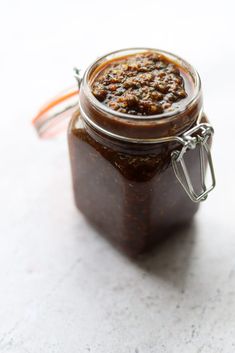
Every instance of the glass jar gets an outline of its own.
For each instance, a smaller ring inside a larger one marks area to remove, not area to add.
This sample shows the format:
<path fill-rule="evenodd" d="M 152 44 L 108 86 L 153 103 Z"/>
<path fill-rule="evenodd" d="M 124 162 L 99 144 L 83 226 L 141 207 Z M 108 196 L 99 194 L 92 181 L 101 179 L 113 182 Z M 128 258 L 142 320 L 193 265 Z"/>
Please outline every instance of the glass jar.
<path fill-rule="evenodd" d="M 199 206 L 199 201 L 206 199 L 208 193 L 215 185 L 214 173 L 210 153 L 211 137 L 213 130 L 202 110 L 202 96 L 200 79 L 198 74 L 192 66 L 177 56 L 161 50 L 154 50 L 181 66 L 190 76 L 193 83 L 193 97 L 181 108 L 172 112 L 153 116 L 136 116 L 122 113 L 112 110 L 97 100 L 91 92 L 90 83 L 95 72 L 106 62 L 122 56 L 148 51 L 153 49 L 138 48 L 114 52 L 99 59 L 88 68 L 80 84 L 79 107 L 71 119 L 68 131 L 68 137 L 75 201 L 78 208 L 97 229 L 102 234 L 130 254 L 136 254 L 148 250 L 161 238 L 174 232 L 176 227 L 187 224 L 191 221 Z M 205 171 L 208 161 L 213 182 L 208 189 L 205 185 Z"/>
<path fill-rule="evenodd" d="M 128 254 L 134 255 L 152 248 L 158 240 L 173 233 L 180 226 L 189 224 L 198 209 L 200 202 L 206 199 L 208 194 L 215 186 L 215 176 L 210 151 L 212 141 L 213 129 L 203 111 L 201 84 L 198 73 L 189 63 L 175 55 L 161 50 L 145 48 L 137 48 L 118 51 L 108 54 L 97 60 L 87 69 L 81 80 L 77 70 L 76 76 L 80 90 L 69 90 L 57 97 L 43 108 L 33 121 L 40 136 L 49 135 L 75 111 L 69 124 L 68 139 L 75 200 L 77 207 L 96 229 Z M 109 61 L 120 57 L 152 51 L 162 55 L 182 69 L 189 76 L 192 83 L 192 94 L 175 111 L 149 116 L 139 116 L 117 112 L 100 103 L 91 92 L 91 82 L 94 75 Z M 207 188 L 205 176 L 207 168 L 210 173 L 210 186 Z"/>

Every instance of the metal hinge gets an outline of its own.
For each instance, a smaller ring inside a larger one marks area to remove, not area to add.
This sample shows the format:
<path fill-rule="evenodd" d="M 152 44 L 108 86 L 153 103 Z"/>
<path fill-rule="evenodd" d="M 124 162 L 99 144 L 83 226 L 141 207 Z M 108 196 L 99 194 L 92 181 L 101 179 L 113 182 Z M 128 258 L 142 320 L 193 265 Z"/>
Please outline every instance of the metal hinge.
<path fill-rule="evenodd" d="M 176 150 L 172 152 L 171 157 L 173 169 L 178 180 L 192 201 L 197 202 L 204 201 L 207 197 L 209 192 L 214 189 L 216 182 L 214 169 L 211 155 L 210 151 L 210 147 L 208 144 L 208 139 L 213 135 L 214 131 L 211 125 L 205 123 L 201 123 L 189 130 L 181 136 L 180 141 L 183 146 L 180 150 Z M 194 187 L 186 165 L 184 158 L 185 154 L 188 150 L 192 150 L 196 148 L 199 145 L 200 169 L 201 183 L 202 193 L 197 194 Z M 205 179 L 206 173 L 206 158 L 208 162 L 209 171 L 211 175 L 211 185 L 207 188 Z"/>

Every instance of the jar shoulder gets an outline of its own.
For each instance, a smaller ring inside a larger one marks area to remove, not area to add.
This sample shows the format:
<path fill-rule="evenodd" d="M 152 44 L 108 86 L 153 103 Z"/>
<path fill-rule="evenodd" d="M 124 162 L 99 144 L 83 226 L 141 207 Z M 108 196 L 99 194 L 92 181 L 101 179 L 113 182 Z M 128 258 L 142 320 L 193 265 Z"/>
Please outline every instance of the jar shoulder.
<path fill-rule="evenodd" d="M 160 174 L 166 170 L 170 166 L 171 158 L 171 153 L 174 148 L 174 144 L 158 144 L 155 146 L 150 146 L 123 144 L 122 145 L 108 142 L 100 139 L 92 134 L 89 133 L 80 116 L 78 111 L 72 118 L 69 126 L 68 133 L 69 144 L 74 156 L 73 159 L 86 159 L 89 164 L 89 156 L 91 153 L 94 159 L 95 154 L 97 159 L 104 159 L 122 174 L 126 179 L 137 181 L 147 181 L 152 179 L 156 174 Z"/>

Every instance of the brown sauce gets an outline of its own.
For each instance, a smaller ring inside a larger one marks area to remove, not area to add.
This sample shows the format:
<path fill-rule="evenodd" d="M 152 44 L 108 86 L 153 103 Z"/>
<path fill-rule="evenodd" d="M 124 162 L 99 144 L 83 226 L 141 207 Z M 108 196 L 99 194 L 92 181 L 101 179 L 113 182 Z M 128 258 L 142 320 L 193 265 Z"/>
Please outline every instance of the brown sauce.
<path fill-rule="evenodd" d="M 180 104 L 185 104 L 185 100 L 192 92 L 188 92 L 190 85 L 190 77 L 175 63 L 169 60 L 162 55 L 152 52 L 146 52 L 124 57 L 110 61 L 104 65 L 93 79 L 92 86 L 92 92 L 97 99 L 109 108 L 119 112 L 141 116 L 155 115 L 172 111 L 179 107 Z"/>

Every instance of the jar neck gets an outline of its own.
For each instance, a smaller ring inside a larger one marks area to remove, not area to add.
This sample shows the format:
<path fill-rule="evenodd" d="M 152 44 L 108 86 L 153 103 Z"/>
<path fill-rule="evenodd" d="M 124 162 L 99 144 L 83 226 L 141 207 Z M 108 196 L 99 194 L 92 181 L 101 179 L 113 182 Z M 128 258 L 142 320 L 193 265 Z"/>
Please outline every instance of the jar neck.
<path fill-rule="evenodd" d="M 169 150 L 169 151 L 175 149 L 180 144 L 176 141 L 172 141 L 167 143 L 160 143 L 160 141 L 157 143 L 147 143 L 145 139 L 139 140 L 134 139 L 130 141 L 122 137 L 120 138 L 116 136 L 111 136 L 105 132 L 101 131 L 95 127 L 82 117 L 84 116 L 78 110 L 74 115 L 74 121 L 77 121 L 91 138 L 100 144 L 104 148 L 108 148 L 117 151 L 121 153 L 127 153 L 135 155 L 145 155 L 151 153 L 161 153 L 164 145 L 164 151 Z"/>
<path fill-rule="evenodd" d="M 158 53 L 162 53 L 171 60 L 178 61 L 182 67 L 186 70 L 191 77 L 194 85 L 192 99 L 186 103 L 180 110 L 176 110 L 172 112 L 151 116 L 135 116 L 128 114 L 124 114 L 113 110 L 98 101 L 91 92 L 91 82 L 95 72 L 99 71 L 99 66 L 109 60 L 124 54 L 125 51 L 112 53 L 98 60 L 88 68 L 83 78 L 80 89 L 79 100 L 80 113 L 83 118 L 89 125 L 94 127 L 96 131 L 114 138 L 128 140 L 143 140 L 156 139 L 171 136 L 177 136 L 182 134 L 194 125 L 202 108 L 202 97 L 200 79 L 197 73 L 192 66 L 183 60 L 177 57 L 172 54 L 157 50 Z M 149 50 L 150 49 L 133 49 L 128 51 L 130 52 Z"/>
<path fill-rule="evenodd" d="M 114 138 L 126 140 L 148 140 L 167 137 L 170 136 L 177 136 L 182 134 L 192 127 L 197 121 L 199 114 L 202 109 L 202 96 L 198 97 L 198 99 L 193 105 L 183 112 L 177 114 L 167 121 L 167 119 L 155 121 L 139 121 L 138 124 L 134 121 L 119 121 L 114 114 L 100 111 L 88 101 L 81 90 L 79 100 L 80 113 L 84 120 L 98 132 Z"/>

